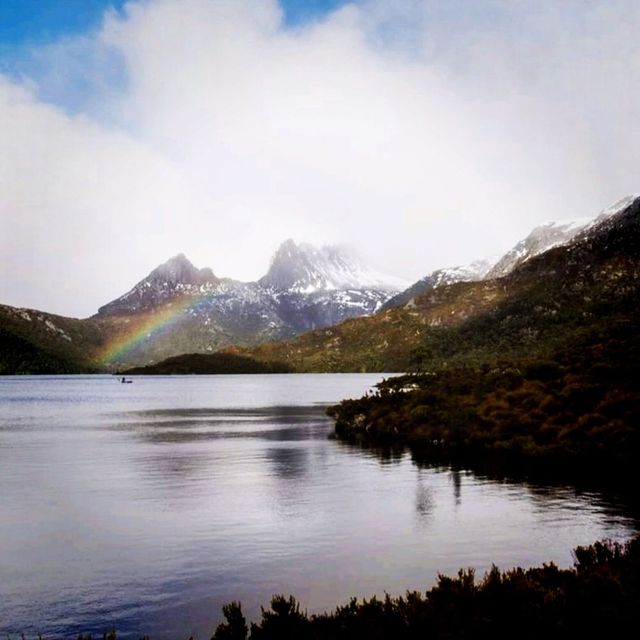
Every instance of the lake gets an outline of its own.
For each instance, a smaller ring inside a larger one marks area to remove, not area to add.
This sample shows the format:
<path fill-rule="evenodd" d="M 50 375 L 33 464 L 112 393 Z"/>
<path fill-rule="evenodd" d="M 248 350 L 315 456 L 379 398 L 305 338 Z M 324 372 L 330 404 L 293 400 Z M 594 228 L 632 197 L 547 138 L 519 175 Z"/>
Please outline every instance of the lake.
<path fill-rule="evenodd" d="M 74 637 L 81 631 L 99 634 L 114 626 L 122 637 L 209 638 L 221 618 L 221 605 L 239 599 L 253 620 L 274 593 L 295 594 L 309 611 L 329 609 L 353 596 L 396 594 L 431 587 L 438 573 L 454 574 L 461 567 L 473 566 L 481 573 L 495 561 L 502 569 L 551 561 L 570 567 L 573 547 L 606 537 L 623 541 L 639 529 L 633 510 L 618 496 L 568 487 L 491 480 L 468 471 L 418 467 L 407 453 L 388 459 L 329 438 L 334 426 L 324 413 L 326 404 L 361 395 L 382 377 L 378 374 L 139 377 L 127 385 L 107 376 L 0 377 L 0 633 Z"/>

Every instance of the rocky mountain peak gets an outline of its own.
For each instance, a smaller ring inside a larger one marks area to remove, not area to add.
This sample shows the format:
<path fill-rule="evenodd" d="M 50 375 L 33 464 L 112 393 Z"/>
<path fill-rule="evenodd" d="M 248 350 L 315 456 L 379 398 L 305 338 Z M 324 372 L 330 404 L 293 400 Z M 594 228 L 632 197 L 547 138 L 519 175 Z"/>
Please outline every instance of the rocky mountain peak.
<path fill-rule="evenodd" d="M 215 288 L 220 282 L 210 268 L 197 269 L 187 258 L 184 254 L 180 253 L 154 269 L 149 275 L 139 282 L 129 291 L 119 298 L 98 309 L 98 315 L 127 315 L 155 308 L 171 300 L 175 295 L 193 293 L 204 288 L 208 289 Z"/>
<path fill-rule="evenodd" d="M 204 284 L 217 282 L 217 279 L 210 268 L 197 269 L 186 257 L 184 254 L 180 253 L 154 269 L 145 280 L 150 282 L 159 283 L 165 283 L 169 286 L 174 286 L 180 284 L 198 286 Z"/>
<path fill-rule="evenodd" d="M 336 245 L 318 247 L 305 243 L 297 244 L 290 238 L 280 246 L 274 255 L 268 272 L 258 283 L 268 289 L 283 291 L 287 290 L 307 293 L 323 290 L 354 289 L 377 289 L 393 291 L 402 288 L 405 283 L 398 279 L 377 272 L 368 266 L 348 247 Z"/>

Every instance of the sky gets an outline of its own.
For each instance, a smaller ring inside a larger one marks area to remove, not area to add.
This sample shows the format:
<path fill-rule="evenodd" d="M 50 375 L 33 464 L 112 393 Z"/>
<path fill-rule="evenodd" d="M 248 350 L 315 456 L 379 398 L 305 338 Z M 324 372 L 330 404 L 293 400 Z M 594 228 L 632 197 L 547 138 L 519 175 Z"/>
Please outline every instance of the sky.
<path fill-rule="evenodd" d="M 376 268 L 412 282 L 435 269 L 502 253 L 541 222 L 591 216 L 628 193 L 639 192 L 640 142 L 640 4 L 635 0 L 392 0 L 357 0 L 1 0 L 0 5 L 0 303 L 80 317 L 90 316 L 103 304 L 123 294 L 159 264 L 182 252 L 198 267 L 209 266 L 219 276 L 253 281 L 265 273 L 274 250 L 287 238 L 319 244 L 348 243 Z"/>

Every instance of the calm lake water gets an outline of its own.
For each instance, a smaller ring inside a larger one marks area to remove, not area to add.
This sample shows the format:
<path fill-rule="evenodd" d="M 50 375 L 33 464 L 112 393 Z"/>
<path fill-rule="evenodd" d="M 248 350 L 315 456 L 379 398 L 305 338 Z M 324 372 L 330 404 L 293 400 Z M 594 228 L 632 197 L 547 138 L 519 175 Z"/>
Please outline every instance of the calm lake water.
<path fill-rule="evenodd" d="M 295 594 L 311 612 L 331 608 L 352 595 L 395 594 L 431 586 L 438 572 L 454 574 L 459 567 L 474 566 L 482 573 L 493 561 L 502 567 L 527 566 L 549 560 L 570 567 L 572 547 L 606 537 L 626 540 L 639 526 L 624 500 L 569 488 L 501 482 L 446 468 L 418 468 L 407 454 L 388 460 L 328 438 L 333 424 L 324 416 L 324 406 L 345 397 L 357 397 L 381 379 L 379 374 L 164 377 L 137 378 L 127 386 L 108 376 L 0 377 L 0 632 L 73 637 L 81 631 L 99 633 L 115 625 L 122 637 L 209 638 L 221 616 L 221 604 L 239 598 L 252 619 L 273 593 Z"/>

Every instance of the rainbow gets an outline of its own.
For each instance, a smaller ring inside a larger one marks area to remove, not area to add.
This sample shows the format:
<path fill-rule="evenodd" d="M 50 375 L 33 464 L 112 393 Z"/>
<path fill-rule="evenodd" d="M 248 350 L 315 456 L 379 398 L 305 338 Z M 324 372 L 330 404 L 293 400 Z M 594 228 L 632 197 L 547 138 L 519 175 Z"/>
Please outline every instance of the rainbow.
<path fill-rule="evenodd" d="M 130 352 L 148 340 L 154 339 L 166 332 L 179 322 L 183 316 L 191 310 L 197 308 L 208 296 L 204 294 L 197 296 L 186 296 L 181 300 L 170 303 L 165 307 L 149 316 L 139 319 L 131 319 L 126 323 L 121 325 L 124 329 L 98 352 L 98 360 L 104 366 L 115 364 Z"/>

